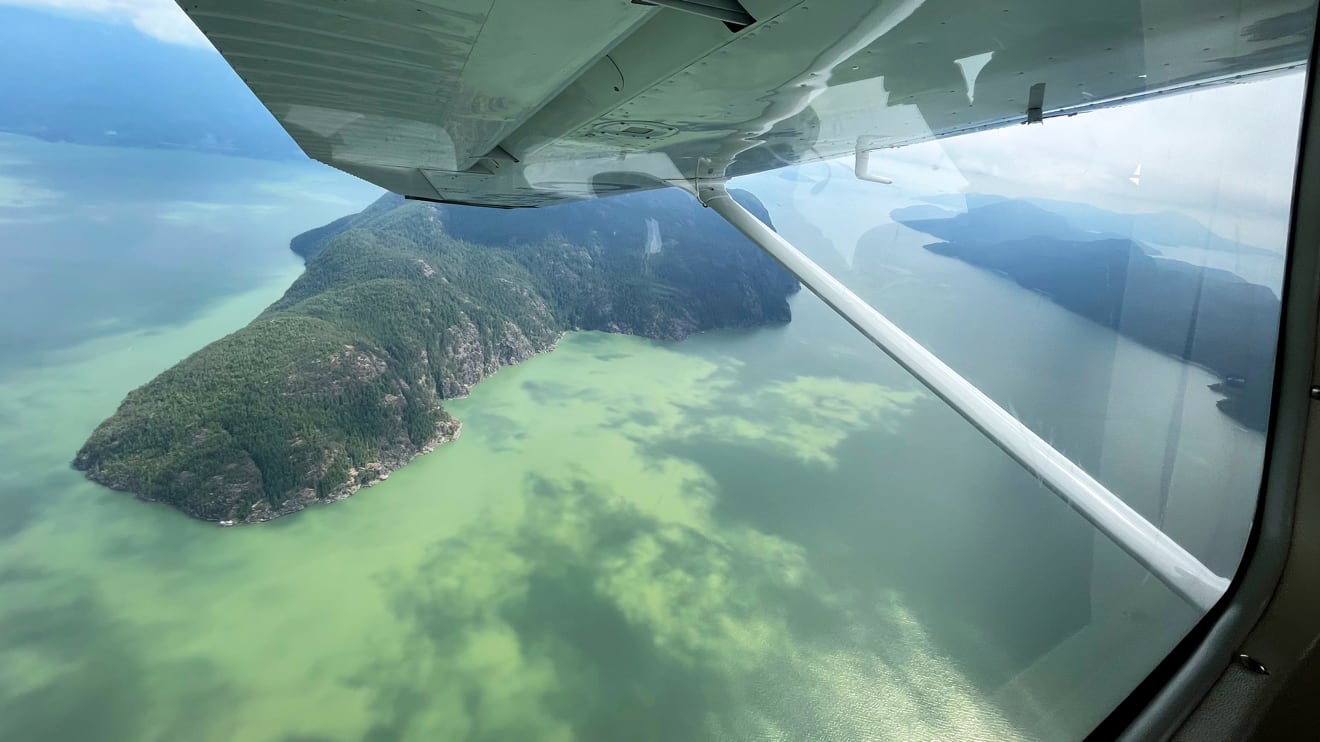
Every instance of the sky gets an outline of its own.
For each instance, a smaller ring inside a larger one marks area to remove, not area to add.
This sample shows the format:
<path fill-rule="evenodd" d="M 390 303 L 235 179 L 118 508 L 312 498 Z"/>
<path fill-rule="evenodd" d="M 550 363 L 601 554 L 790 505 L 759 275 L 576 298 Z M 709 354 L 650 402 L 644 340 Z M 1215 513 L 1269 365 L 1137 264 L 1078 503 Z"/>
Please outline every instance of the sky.
<path fill-rule="evenodd" d="M 1282 244 L 1291 196 L 1305 79 L 1299 70 L 1256 81 L 1171 95 L 1075 116 L 1047 119 L 1042 125 L 1020 125 L 928 143 L 872 156 L 873 170 L 890 168 L 897 178 L 907 177 L 933 190 L 965 190 L 1005 195 L 1080 201 L 1122 212 L 1173 210 L 1185 212 L 1225 236 L 1240 235 L 1242 242 L 1268 248 Z"/>
<path fill-rule="evenodd" d="M 794 201 L 800 212 L 819 215 L 812 222 L 859 235 L 888 216 L 888 208 L 935 194 L 974 193 L 1080 202 L 1121 213 L 1178 211 L 1234 241 L 1283 253 L 1285 246 L 1305 87 L 1305 72 L 1294 69 L 1247 82 L 1166 95 L 1073 116 L 1049 118 L 1037 125 L 1015 125 L 870 153 L 869 174 L 892 179 L 892 186 L 856 180 L 852 155 L 797 167 L 792 174 L 778 172 L 738 179 L 739 186 Z M 901 106 L 896 114 L 906 119 L 915 115 L 915 107 Z M 796 182 L 790 193 L 784 194 L 784 180 Z"/>
<path fill-rule="evenodd" d="M 210 48 L 210 43 L 172 0 L 0 0 L 0 5 L 32 8 L 96 19 L 107 22 L 131 25 L 144 34 L 157 40 L 174 44 Z"/>
<path fill-rule="evenodd" d="M 872 171 L 894 178 L 906 192 L 979 192 L 1076 200 L 1122 212 L 1173 210 L 1184 212 L 1225 236 L 1262 247 L 1283 249 L 1305 76 L 1294 72 L 1263 80 L 1174 95 L 1070 117 L 1048 119 L 1043 125 L 1015 126 L 881 152 L 872 156 Z M 0 5 L 23 6 L 133 27 L 147 36 L 166 43 L 209 48 L 209 43 L 172 0 L 0 0 Z M 822 177 L 822 168 L 832 167 L 831 176 L 850 177 L 851 157 L 831 165 L 804 165 L 801 175 L 808 181 Z"/>

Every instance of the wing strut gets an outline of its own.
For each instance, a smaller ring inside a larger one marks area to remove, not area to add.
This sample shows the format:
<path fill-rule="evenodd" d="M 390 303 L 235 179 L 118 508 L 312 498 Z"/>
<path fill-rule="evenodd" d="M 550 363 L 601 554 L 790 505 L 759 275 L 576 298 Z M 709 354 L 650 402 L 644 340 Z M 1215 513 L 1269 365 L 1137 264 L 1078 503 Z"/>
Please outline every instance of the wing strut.
<path fill-rule="evenodd" d="M 697 197 L 778 261 L 804 285 L 912 375 L 1179 596 L 1201 611 L 1206 611 L 1226 592 L 1228 580 L 1218 575 L 1083 470 L 907 334 L 738 203 L 727 192 L 722 182 L 697 181 Z"/>

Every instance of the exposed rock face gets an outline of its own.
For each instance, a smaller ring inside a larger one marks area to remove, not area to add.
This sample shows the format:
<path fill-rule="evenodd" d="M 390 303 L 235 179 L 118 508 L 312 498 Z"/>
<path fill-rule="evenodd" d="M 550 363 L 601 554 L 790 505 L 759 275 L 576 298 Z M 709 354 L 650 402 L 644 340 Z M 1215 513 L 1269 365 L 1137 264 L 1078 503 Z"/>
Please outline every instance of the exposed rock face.
<path fill-rule="evenodd" d="M 471 387 L 488 374 L 488 362 L 481 350 L 479 334 L 475 326 L 470 321 L 447 328 L 444 349 L 444 357 L 448 362 L 448 370 L 441 378 L 440 385 L 442 396 L 450 398 L 466 395 Z"/>
<path fill-rule="evenodd" d="M 553 347 L 558 335 L 537 338 L 536 342 L 531 341 L 519 326 L 506 320 L 498 334 L 491 352 L 486 352 L 480 332 L 473 322 L 465 317 L 461 322 L 444 330 L 444 357 L 446 370 L 439 380 L 441 397 L 447 399 L 466 396 L 474 385 L 503 366 L 517 364 Z"/>
<path fill-rule="evenodd" d="M 410 203 L 389 195 L 367 209 L 295 238 L 292 248 L 309 259 L 306 271 L 283 297 L 247 327 L 206 347 L 127 396 L 117 413 L 99 426 L 72 462 L 90 479 L 225 525 L 261 522 L 316 504 L 337 501 L 381 480 L 413 458 L 459 436 L 460 424 L 443 410 L 443 400 L 467 395 L 473 386 L 500 368 L 551 349 L 565 330 L 594 329 L 675 340 L 701 330 L 788 321 L 787 297 L 799 287 L 780 267 L 686 194 L 662 192 L 534 211 L 506 222 L 484 210 Z M 661 232 L 663 251 L 647 251 Z M 647 228 L 648 218 L 667 226 Z"/>
<path fill-rule="evenodd" d="M 315 488 L 303 488 L 292 493 L 275 507 L 267 500 L 259 500 L 244 513 L 236 507 L 232 512 L 235 517 L 218 521 L 222 527 L 263 522 L 299 511 L 311 505 L 328 503 L 345 499 L 364 487 L 370 487 L 389 478 L 391 472 L 405 465 L 418 455 L 432 451 L 437 446 L 458 439 L 461 429 L 461 422 L 448 418 L 438 425 L 435 438 L 420 447 L 415 446 L 405 440 L 383 450 L 379 461 L 366 462 L 360 467 L 350 467 L 347 471 L 347 478 L 322 496 Z M 237 502 L 244 489 L 252 487 L 252 481 L 229 483 L 230 502 Z"/>

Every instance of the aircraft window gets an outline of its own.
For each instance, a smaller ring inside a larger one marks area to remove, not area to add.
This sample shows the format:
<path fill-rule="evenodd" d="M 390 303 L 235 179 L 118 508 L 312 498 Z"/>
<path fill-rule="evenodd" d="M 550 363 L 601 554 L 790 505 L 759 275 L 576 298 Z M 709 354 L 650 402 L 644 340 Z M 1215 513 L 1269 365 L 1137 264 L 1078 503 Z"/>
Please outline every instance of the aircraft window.
<path fill-rule="evenodd" d="M 1263 466 L 1304 76 L 1298 71 L 1268 79 L 902 148 L 867 152 L 866 172 L 854 173 L 852 158 L 737 179 L 764 202 L 786 238 L 1144 516 L 1217 575 L 1233 576 L 1251 528 Z M 867 468 L 886 517 L 860 518 L 885 534 L 876 541 L 903 543 L 906 598 L 926 607 L 920 618 L 992 692 L 995 705 L 1032 737 L 1065 738 L 1083 736 L 1158 663 L 1201 615 L 1011 461 L 893 363 L 871 378 L 916 395 L 895 423 L 902 451 L 878 439 L 854 464 Z M 796 304 L 794 324 L 810 322 L 805 306 Z"/>
<path fill-rule="evenodd" d="M 874 71 L 937 37 L 937 3 L 782 3 L 847 26 L 811 25 L 813 48 L 766 43 L 772 2 L 594 2 L 590 19 L 575 4 L 0 0 L 0 740 L 688 740 L 1082 739 L 1203 615 L 684 188 L 651 188 L 657 173 L 692 189 L 668 155 L 698 148 L 728 111 L 779 111 L 765 130 L 741 126 L 729 191 L 759 217 L 1219 576 L 1238 570 L 1261 482 L 1304 77 L 1302 70 L 1053 117 L 1058 83 L 1014 83 L 1012 116 L 1042 122 L 886 149 L 887 137 L 931 134 L 931 111 L 997 110 L 1017 48 L 956 47 L 924 109 Z M 793 80 L 787 96 L 725 99 L 705 83 L 745 79 L 695 57 L 752 44 L 753 75 Z M 1294 54 L 1287 16 L 1254 29 L 1261 53 Z M 347 173 L 450 195 L 450 202 L 407 200 Z M 629 98 L 629 115 L 586 122 L 578 107 Z M 471 114 L 451 122 L 415 115 L 451 99 Z M 543 62 L 524 77 L 523 38 L 548 43 Z M 847 140 L 817 158 L 792 142 Z M 647 101 L 675 95 L 693 108 L 650 110 Z M 481 37 L 507 44 L 469 55 L 462 45 Z M 238 75 L 207 39 L 229 40 Z"/>

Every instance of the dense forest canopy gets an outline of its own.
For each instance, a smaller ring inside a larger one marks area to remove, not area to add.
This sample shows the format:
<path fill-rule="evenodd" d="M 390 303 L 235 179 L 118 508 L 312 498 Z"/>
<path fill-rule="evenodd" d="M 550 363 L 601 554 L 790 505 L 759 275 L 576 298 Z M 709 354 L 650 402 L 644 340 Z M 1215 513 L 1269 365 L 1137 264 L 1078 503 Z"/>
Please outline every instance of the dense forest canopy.
<path fill-rule="evenodd" d="M 683 192 L 664 190 L 517 212 L 411 202 L 388 194 L 366 209 L 294 238 L 290 247 L 308 260 L 305 272 L 281 298 L 248 326 L 206 347 L 133 392 L 78 452 L 74 464 L 95 481 L 175 506 L 194 517 L 223 522 L 257 522 L 301 509 L 310 503 L 342 498 L 459 432 L 441 401 L 461 395 L 492 371 L 551 348 L 562 332 L 580 329 L 628 333 L 660 339 L 678 339 L 698 331 L 789 321 L 787 297 L 798 289 L 797 281 L 725 222 Z M 744 191 L 735 196 L 767 222 L 765 207 Z"/>

